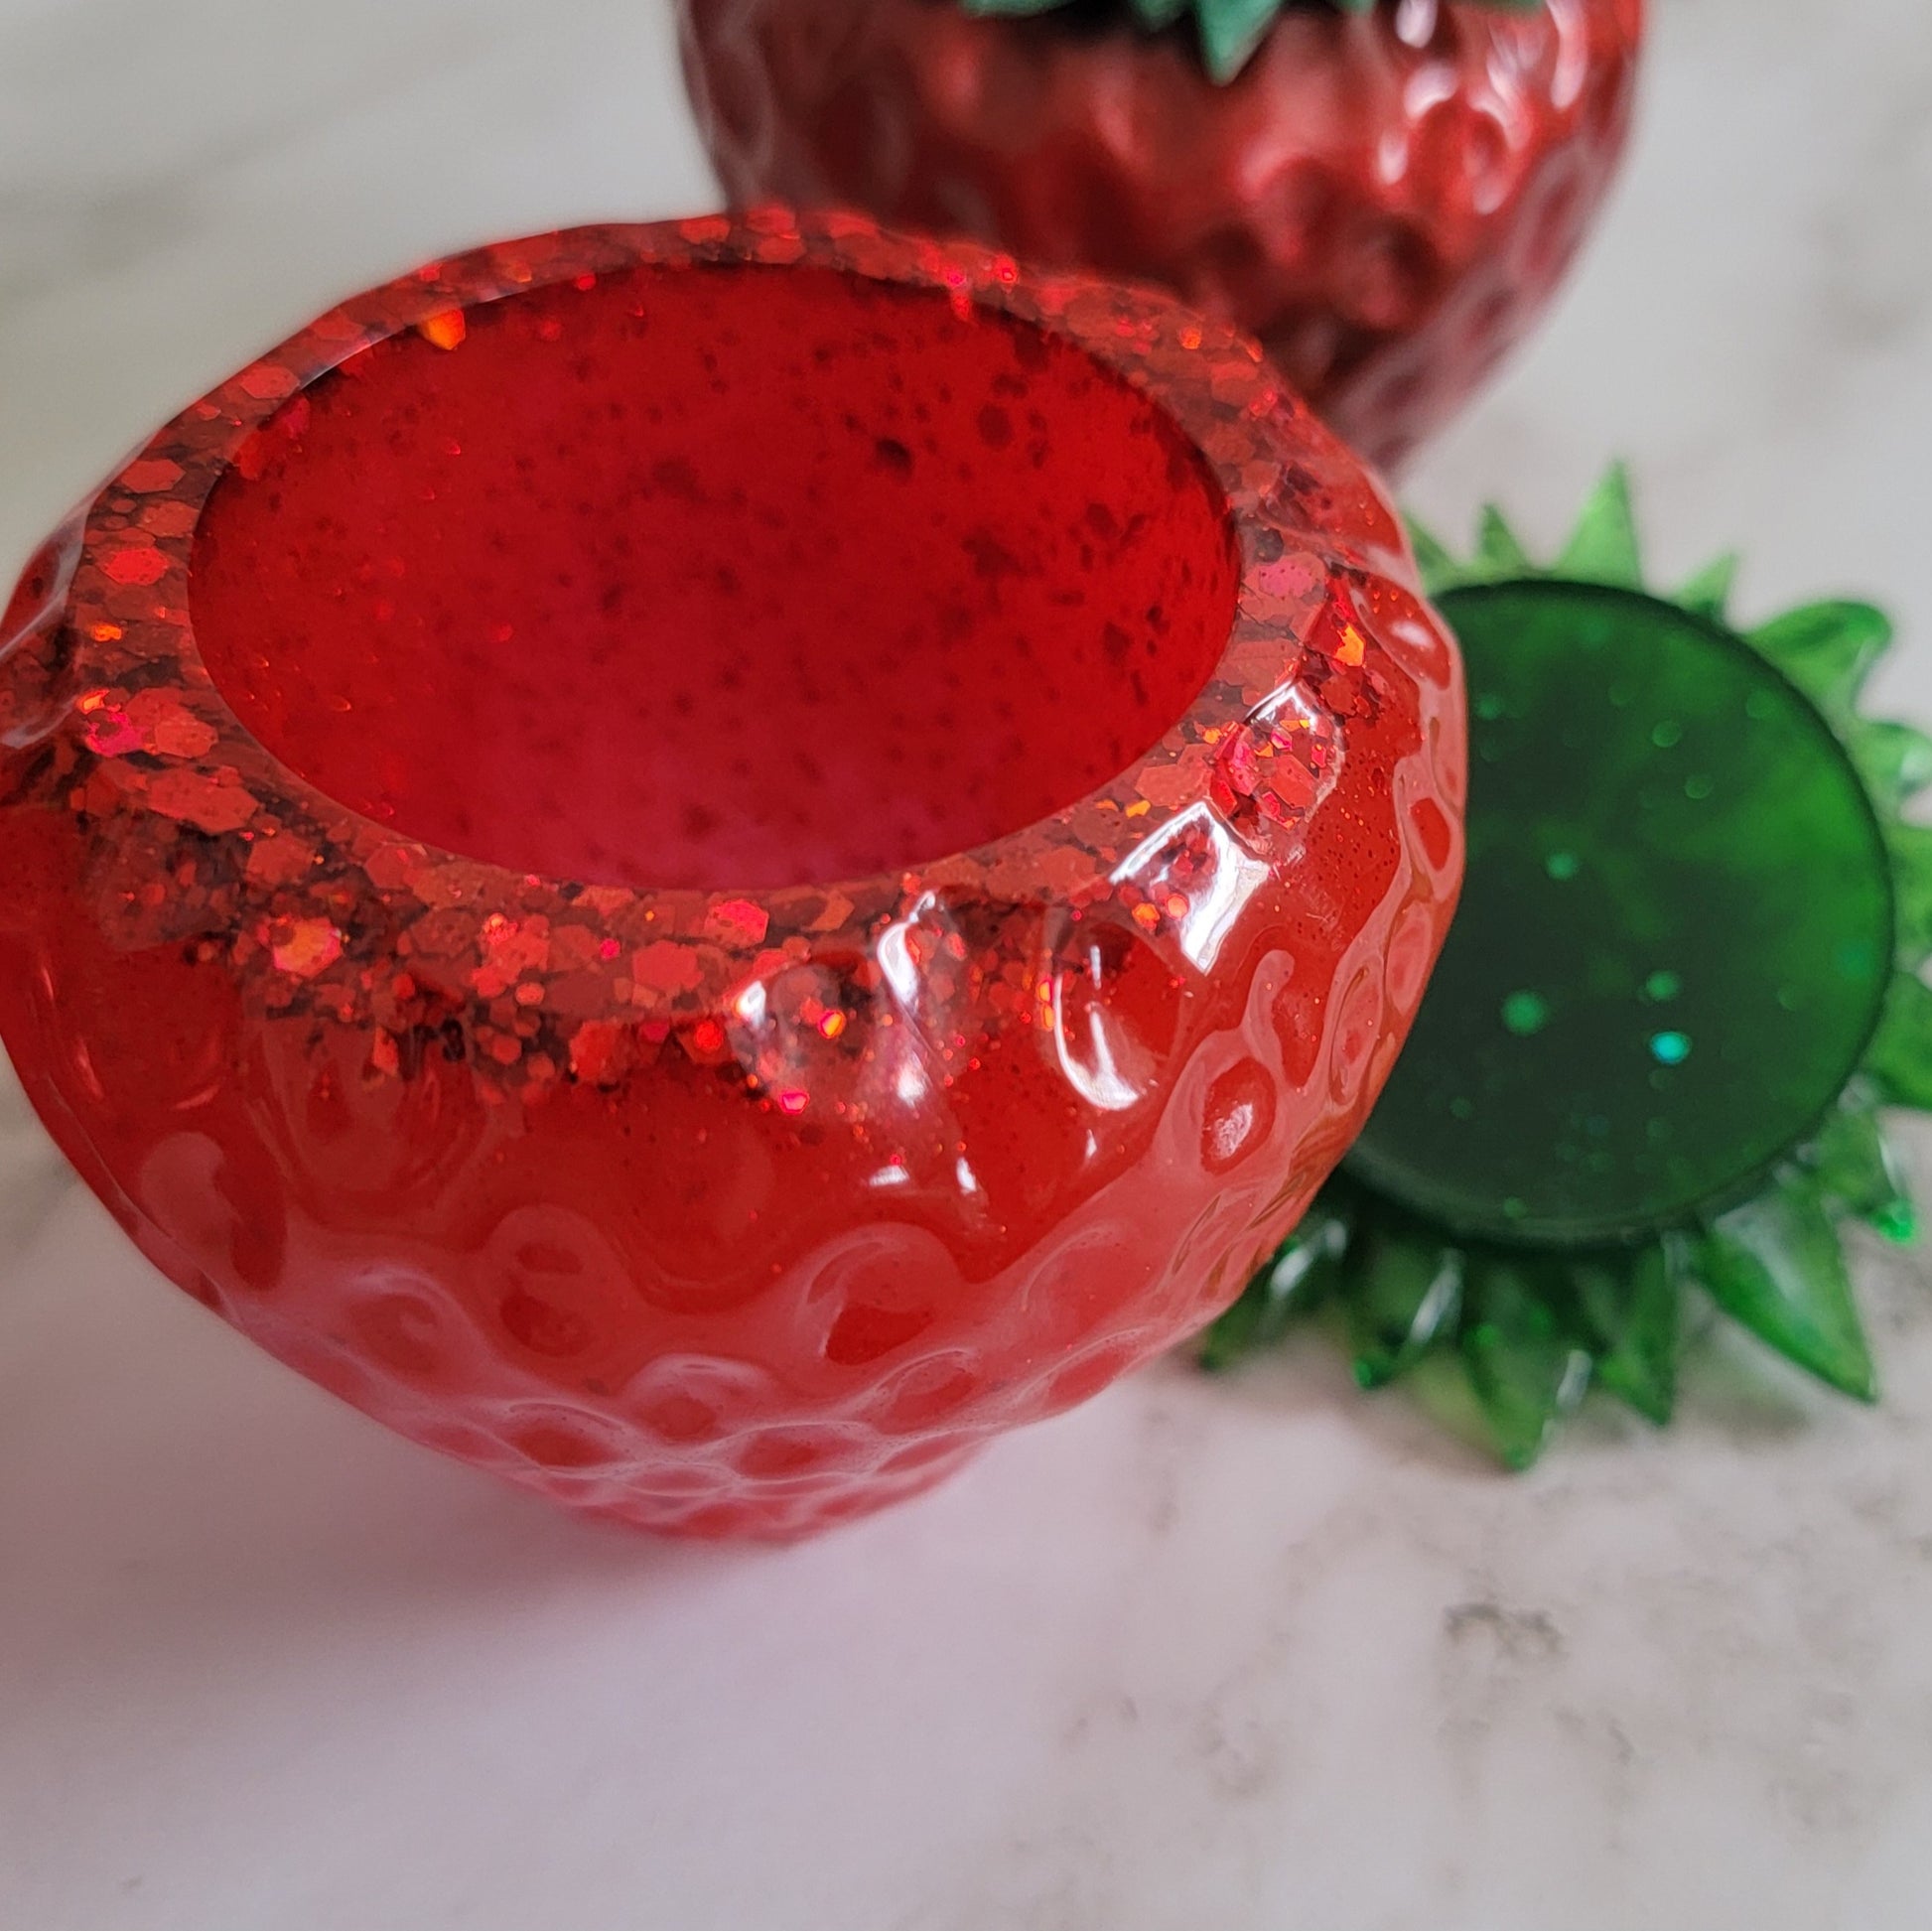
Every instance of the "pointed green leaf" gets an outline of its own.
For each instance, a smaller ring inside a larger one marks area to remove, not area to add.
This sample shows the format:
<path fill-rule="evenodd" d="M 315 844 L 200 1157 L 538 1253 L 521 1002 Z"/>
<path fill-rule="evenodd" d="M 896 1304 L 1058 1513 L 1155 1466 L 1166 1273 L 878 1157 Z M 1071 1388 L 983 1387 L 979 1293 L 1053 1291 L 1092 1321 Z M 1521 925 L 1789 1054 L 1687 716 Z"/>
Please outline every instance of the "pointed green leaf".
<path fill-rule="evenodd" d="M 1833 601 L 1797 607 L 1747 634 L 1747 640 L 1822 708 L 1837 715 L 1849 712 L 1867 673 L 1891 641 L 1891 623 L 1882 612 L 1865 603 Z"/>
<path fill-rule="evenodd" d="M 1532 574 L 1534 567 L 1528 555 L 1498 507 L 1491 503 L 1483 506 L 1479 519 L 1475 558 L 1485 575 L 1501 580 Z"/>
<path fill-rule="evenodd" d="M 1865 1220 L 1887 1238 L 1904 1243 L 1916 1237 L 1916 1214 L 1879 1123 L 1868 1106 L 1848 1101 L 1829 1118 L 1807 1155 L 1817 1187 L 1827 1204 Z"/>
<path fill-rule="evenodd" d="M 1682 1238 L 1675 1237 L 1625 1253 L 1608 1252 L 1580 1259 L 1572 1267 L 1572 1288 L 1584 1328 L 1596 1354 L 1594 1379 L 1640 1414 L 1660 1425 L 1669 1422 L 1674 1407 L 1681 1313 L 1681 1293 L 1688 1257 Z"/>
<path fill-rule="evenodd" d="M 1838 1230 L 1811 1183 L 1795 1177 L 1719 1217 L 1710 1226 L 1698 1254 L 1698 1272 L 1712 1296 L 1725 1311 L 1800 1366 L 1846 1394 L 1866 1402 L 1876 1399 L 1875 1373 L 1856 1309 Z"/>
<path fill-rule="evenodd" d="M 1891 851 L 1898 952 L 1901 964 L 1914 969 L 1932 954 L 1932 827 L 1898 823 L 1887 830 L 1887 843 Z"/>
<path fill-rule="evenodd" d="M 1728 552 L 1715 559 L 1692 576 L 1676 593 L 1674 601 L 1682 608 L 1720 622 L 1724 621 L 1739 561 L 1736 552 Z"/>
<path fill-rule="evenodd" d="M 1435 595 L 1463 580 L 1463 568 L 1442 541 L 1412 513 L 1404 518 L 1425 593 Z"/>
<path fill-rule="evenodd" d="M 1932 991 L 1913 974 L 1895 974 L 1878 1029 L 1863 1065 L 1885 1103 L 1932 1111 Z"/>
<path fill-rule="evenodd" d="M 1557 575 L 1582 581 L 1636 588 L 1642 588 L 1640 555 L 1630 498 L 1627 474 L 1621 463 L 1612 465 L 1587 499 L 1583 512 L 1554 568 Z"/>
<path fill-rule="evenodd" d="M 1492 1251 L 1470 1260 L 1460 1346 L 1469 1379 L 1504 1461 L 1514 1469 L 1527 1468 L 1539 1457 L 1563 1416 L 1575 1407 L 1588 1385 L 1590 1357 L 1567 1329 L 1560 1283 L 1550 1270 Z"/>
<path fill-rule="evenodd" d="M 1452 1330 L 1460 1303 L 1462 1261 L 1460 1253 L 1423 1230 L 1384 1225 L 1365 1230 L 1351 1245 L 1344 1267 L 1344 1286 L 1357 1380 L 1366 1388 L 1382 1385 L 1409 1367 L 1438 1336 Z"/>
<path fill-rule="evenodd" d="M 1201 48 L 1209 75 L 1217 83 L 1225 83 L 1239 72 L 1280 11 L 1282 0 L 1195 0 Z"/>
<path fill-rule="evenodd" d="M 1293 1320 L 1319 1304 L 1337 1283 L 1349 1232 L 1345 1208 L 1317 1200 L 1267 1266 L 1256 1274 L 1238 1300 L 1207 1329 L 1199 1359 L 1210 1372 L 1227 1369 L 1246 1356 L 1279 1341 Z"/>
<path fill-rule="evenodd" d="M 1170 25 L 1186 10 L 1187 0 L 1132 0 L 1135 12 L 1144 28 L 1150 31 L 1158 31 Z"/>
<path fill-rule="evenodd" d="M 1848 721 L 1844 735 L 1856 767 L 1882 810 L 1893 810 L 1932 782 L 1932 738 L 1904 723 L 1859 719 Z"/>

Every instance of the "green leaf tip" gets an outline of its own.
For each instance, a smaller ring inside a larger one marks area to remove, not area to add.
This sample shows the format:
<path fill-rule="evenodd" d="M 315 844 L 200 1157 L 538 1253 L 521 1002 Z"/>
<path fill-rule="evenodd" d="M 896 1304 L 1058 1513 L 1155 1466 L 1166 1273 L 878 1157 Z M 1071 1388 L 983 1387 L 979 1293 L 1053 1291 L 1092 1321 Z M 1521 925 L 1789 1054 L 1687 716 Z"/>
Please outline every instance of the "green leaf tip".
<path fill-rule="evenodd" d="M 1425 592 L 1433 596 L 1454 586 L 1462 577 L 1462 567 L 1448 547 L 1432 530 L 1413 514 L 1405 512 L 1404 517 L 1407 534 Z"/>
<path fill-rule="evenodd" d="M 1540 1457 L 1563 1418 L 1575 1408 L 1588 1385 L 1592 1366 L 1587 1352 L 1566 1329 L 1546 1267 L 1491 1254 L 1471 1266 L 1466 1291 L 1466 1317 L 1459 1344 L 1466 1372 L 1501 1458 L 1512 1470 L 1525 1470 Z"/>
<path fill-rule="evenodd" d="M 1534 567 L 1529 556 L 1498 506 L 1489 502 L 1480 510 L 1475 555 L 1476 562 L 1486 574 L 1499 578 L 1533 575 Z"/>
<path fill-rule="evenodd" d="M 1242 69 L 1281 10 L 1282 0 L 1193 0 L 1203 60 L 1211 79 L 1225 85 Z"/>
<path fill-rule="evenodd" d="M 1348 1237 L 1347 1215 L 1338 1207 L 1317 1200 L 1269 1264 L 1256 1274 L 1242 1294 L 1206 1330 L 1199 1352 L 1200 1365 L 1212 1372 L 1225 1372 L 1250 1355 L 1279 1341 L 1295 1319 L 1316 1308 L 1335 1287 Z"/>
<path fill-rule="evenodd" d="M 1864 1069 L 1886 1103 L 1921 1110 L 1932 1110 L 1932 990 L 1913 974 L 1895 974 L 1880 1022 L 1864 1062 Z"/>
<path fill-rule="evenodd" d="M 1461 1306 L 1461 1253 L 1421 1229 L 1380 1226 L 1366 1230 L 1350 1247 L 1344 1275 L 1356 1379 L 1365 1388 L 1383 1385 L 1409 1368 L 1440 1335 L 1452 1331 Z"/>
<path fill-rule="evenodd" d="M 1885 614 L 1870 604 L 1848 601 L 1823 601 L 1796 608 L 1747 633 L 1746 640 L 1833 718 L 1845 715 L 1856 701 L 1866 675 L 1892 640 L 1892 627 Z"/>
<path fill-rule="evenodd" d="M 1620 461 L 1612 464 L 1587 497 L 1576 525 L 1555 564 L 1555 574 L 1575 580 L 1635 589 L 1642 589 L 1642 569 L 1627 469 Z"/>
<path fill-rule="evenodd" d="M 1876 1400 L 1875 1372 L 1857 1310 L 1837 1228 L 1812 1184 L 1792 1177 L 1771 1190 L 1728 1211 L 1711 1223 L 1698 1254 L 1698 1272 L 1710 1294 L 1725 1311 L 1790 1360 L 1843 1393 L 1867 1403 Z"/>
<path fill-rule="evenodd" d="M 1673 600 L 1683 609 L 1721 623 L 1725 621 L 1729 599 L 1740 561 L 1737 552 L 1726 552 L 1699 570 L 1678 589 Z"/>
<path fill-rule="evenodd" d="M 1887 829 L 1886 838 L 1891 857 L 1899 964 L 1908 969 L 1915 969 L 1932 955 L 1932 827 L 1897 823 Z"/>
<path fill-rule="evenodd" d="M 1916 1215 L 1896 1163 L 1872 1108 L 1850 1100 L 1832 1113 L 1808 1152 L 1807 1162 L 1820 1195 L 1830 1207 L 1864 1221 L 1889 1240 L 1911 1240 L 1916 1230 Z"/>
<path fill-rule="evenodd" d="M 1585 1256 L 1572 1265 L 1572 1285 L 1582 1325 L 1595 1352 L 1595 1380 L 1632 1410 L 1661 1427 L 1669 1422 L 1674 1411 L 1680 1339 L 1682 1296 L 1689 1256 L 1682 1237 L 1673 1237 L 1649 1248 Z"/>
<path fill-rule="evenodd" d="M 1882 811 L 1892 813 L 1932 782 L 1932 737 L 1902 722 L 1858 718 L 1848 720 L 1842 730 L 1847 749 L 1866 788 Z"/>

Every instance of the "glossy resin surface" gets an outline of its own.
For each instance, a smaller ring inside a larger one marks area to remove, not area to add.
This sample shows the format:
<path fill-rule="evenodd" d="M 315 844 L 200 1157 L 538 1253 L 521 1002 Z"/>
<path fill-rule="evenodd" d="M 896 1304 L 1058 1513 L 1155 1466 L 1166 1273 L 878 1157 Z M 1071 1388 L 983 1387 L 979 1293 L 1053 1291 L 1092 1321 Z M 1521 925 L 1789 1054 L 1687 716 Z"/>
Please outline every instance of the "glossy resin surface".
<path fill-rule="evenodd" d="M 1293 5 L 1272 22 L 1239 74 L 1223 85 L 1209 76 L 1191 20 L 1147 32 L 1147 5 L 1073 6 L 1025 17 L 978 18 L 957 0 L 680 0 L 685 69 L 699 122 L 729 196 L 857 206 L 887 221 L 972 234 L 1037 263 L 1160 282 L 1255 334 L 1287 376 L 1348 442 L 1378 463 L 1395 464 L 1457 409 L 1539 317 L 1587 234 L 1614 175 L 1631 115 L 1643 30 L 1642 0 L 1546 0 L 1530 7 L 1435 0 L 1383 0 L 1368 6 Z"/>
<path fill-rule="evenodd" d="M 1442 938 L 1459 876 L 1463 746 L 1458 671 L 1384 498 L 1240 337 L 1155 296 L 1022 275 L 1003 257 L 774 213 L 518 241 L 443 264 L 345 305 L 183 413 L 34 559 L 0 625 L 0 1029 L 38 1107 L 83 1173 L 166 1272 L 280 1357 L 403 1433 L 580 1508 L 688 1533 L 800 1533 L 925 1485 L 987 1434 L 1075 1402 L 1214 1313 L 1294 1222 L 1379 1090 Z"/>

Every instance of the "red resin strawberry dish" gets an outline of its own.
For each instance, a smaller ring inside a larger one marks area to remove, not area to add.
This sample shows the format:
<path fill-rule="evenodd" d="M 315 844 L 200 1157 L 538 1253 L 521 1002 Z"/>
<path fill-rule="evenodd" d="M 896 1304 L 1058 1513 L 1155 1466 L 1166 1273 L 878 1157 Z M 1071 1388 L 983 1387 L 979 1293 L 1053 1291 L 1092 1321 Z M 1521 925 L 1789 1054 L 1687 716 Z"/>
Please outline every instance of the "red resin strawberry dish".
<path fill-rule="evenodd" d="M 1545 308 L 1589 227 L 1614 173 L 1629 120 L 1644 20 L 1637 0 L 679 0 L 685 71 L 701 127 L 729 197 L 856 206 L 891 223 L 972 234 L 1025 260 L 1164 283 L 1259 337 L 1276 364 L 1345 440 L 1378 464 L 1395 464 L 1453 413 Z"/>
<path fill-rule="evenodd" d="M 0 621 L 0 1031 L 36 1106 L 78 1171 L 162 1271 L 276 1356 L 404 1435 L 585 1512 L 685 1534 L 798 1535 L 925 1487 L 992 1434 L 1077 1403 L 1214 1316 L 1282 1240 L 1366 1116 L 1415 1010 L 1458 888 L 1463 745 L 1459 672 L 1384 496 L 1240 335 L 1160 295 L 1019 272 L 1006 256 L 770 211 L 649 227 L 589 229 L 482 250 L 346 303 L 181 414 L 40 551 Z"/>

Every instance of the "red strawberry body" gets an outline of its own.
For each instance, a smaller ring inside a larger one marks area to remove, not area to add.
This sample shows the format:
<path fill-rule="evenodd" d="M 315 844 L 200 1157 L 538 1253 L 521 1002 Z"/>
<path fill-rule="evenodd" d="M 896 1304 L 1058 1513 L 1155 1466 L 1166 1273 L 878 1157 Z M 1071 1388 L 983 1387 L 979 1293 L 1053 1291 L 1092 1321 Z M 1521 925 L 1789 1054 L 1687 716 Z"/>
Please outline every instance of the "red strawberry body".
<path fill-rule="evenodd" d="M 1231 84 L 1209 80 L 1185 24 L 1149 37 L 1126 14 L 972 18 L 953 0 L 680 0 L 686 72 L 701 126 L 730 198 L 856 206 L 897 224 L 972 233 L 1032 261 L 1161 281 L 1253 334 L 1342 437 L 1377 462 L 1394 464 L 1456 409 L 1542 310 L 1577 250 L 1610 181 L 1630 117 L 1643 0 L 1549 0 L 1527 12 L 1440 0 L 1399 0 L 1358 16 L 1314 5 L 1284 12 Z"/>
<path fill-rule="evenodd" d="M 681 1533 L 797 1535 L 924 1487 L 995 1431 L 1062 1410 L 1211 1318 L 1286 1232 L 1367 1116 L 1443 938 L 1459 878 L 1460 677 L 1385 498 L 1240 337 L 1155 293 L 1022 274 L 1006 256 L 766 211 L 536 238 L 440 264 L 348 303 L 180 416 L 38 555 L 0 621 L 0 1032 L 43 1118 L 87 1180 L 161 1269 L 275 1355 L 402 1433 L 574 1508 Z"/>

